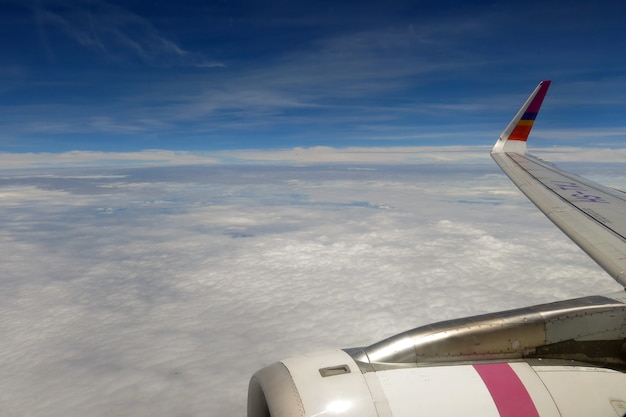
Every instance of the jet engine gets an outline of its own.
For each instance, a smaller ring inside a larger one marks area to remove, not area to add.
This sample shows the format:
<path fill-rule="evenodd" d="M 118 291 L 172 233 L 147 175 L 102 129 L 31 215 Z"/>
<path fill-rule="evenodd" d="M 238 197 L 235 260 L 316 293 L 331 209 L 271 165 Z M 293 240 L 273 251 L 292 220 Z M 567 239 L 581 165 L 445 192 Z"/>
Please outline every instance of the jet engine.
<path fill-rule="evenodd" d="M 248 417 L 313 417 L 322 416 L 369 417 L 414 416 L 419 410 L 434 416 L 561 416 L 606 416 L 623 417 L 626 412 L 626 292 L 604 296 L 593 296 L 443 322 L 416 328 L 366 347 L 322 352 L 295 357 L 271 365 L 258 371 L 250 381 L 248 397 Z"/>

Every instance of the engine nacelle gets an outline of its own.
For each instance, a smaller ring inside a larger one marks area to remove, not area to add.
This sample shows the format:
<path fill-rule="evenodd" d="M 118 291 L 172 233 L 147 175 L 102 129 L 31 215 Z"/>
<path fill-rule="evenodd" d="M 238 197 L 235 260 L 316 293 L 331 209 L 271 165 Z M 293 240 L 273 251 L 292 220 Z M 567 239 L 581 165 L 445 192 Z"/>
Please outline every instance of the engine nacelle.
<path fill-rule="evenodd" d="M 615 370 L 582 365 L 573 365 L 564 361 L 544 361 L 539 360 L 498 362 L 485 362 L 409 367 L 363 372 L 349 354 L 342 350 L 292 358 L 269 366 L 254 374 L 250 382 L 247 417 L 316 417 L 321 416 L 364 417 L 407 417 L 422 414 L 432 416 L 470 416 L 493 417 L 512 416 L 539 417 L 626 416 L 626 374 Z"/>
<path fill-rule="evenodd" d="M 334 416 L 333 415 L 369 417 L 378 417 L 368 385 L 356 362 L 345 351 L 328 351 L 291 358 L 271 365 L 258 371 L 251 379 L 248 396 L 248 417 Z"/>
<path fill-rule="evenodd" d="M 593 296 L 439 323 L 414 329 L 363 348 L 329 351 L 295 357 L 271 365 L 257 372 L 250 381 L 248 400 L 248 417 L 307 417 L 330 416 L 355 417 L 392 417 L 414 416 L 419 409 L 432 416 L 474 415 L 499 417 L 504 416 L 546 417 L 603 416 L 626 417 L 626 326 L 626 292 L 604 296 Z"/>

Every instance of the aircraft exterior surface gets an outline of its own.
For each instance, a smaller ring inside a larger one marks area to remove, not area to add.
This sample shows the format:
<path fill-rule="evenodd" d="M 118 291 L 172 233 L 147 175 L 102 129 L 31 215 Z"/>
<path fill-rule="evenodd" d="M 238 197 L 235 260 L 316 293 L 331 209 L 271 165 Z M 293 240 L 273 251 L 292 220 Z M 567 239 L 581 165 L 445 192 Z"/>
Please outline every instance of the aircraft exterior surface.
<path fill-rule="evenodd" d="M 586 297 L 437 323 L 413 329 L 365 347 L 321 352 L 290 358 L 263 368 L 251 378 L 248 396 L 248 417 L 304 417 L 327 416 L 364 417 L 399 417 L 425 415 L 437 417 L 477 416 L 484 417 L 625 417 L 626 411 L 626 290 L 606 295 Z M 626 194 L 568 173 L 526 153 L 526 141 L 551 81 L 541 81 L 499 138 L 491 152 L 493 159 L 526 196 L 556 225 L 618 282 L 626 287 Z"/>

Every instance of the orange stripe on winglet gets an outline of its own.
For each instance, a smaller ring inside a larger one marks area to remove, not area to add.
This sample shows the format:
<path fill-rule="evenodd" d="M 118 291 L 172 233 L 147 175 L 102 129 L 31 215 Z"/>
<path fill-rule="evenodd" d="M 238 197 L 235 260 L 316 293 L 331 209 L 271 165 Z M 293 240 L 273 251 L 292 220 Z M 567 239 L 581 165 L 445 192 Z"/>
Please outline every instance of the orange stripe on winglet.
<path fill-rule="evenodd" d="M 518 124 L 511 133 L 508 138 L 510 140 L 515 140 L 526 141 L 528 137 L 532 127 L 532 124 L 528 125 L 524 125 Z"/>

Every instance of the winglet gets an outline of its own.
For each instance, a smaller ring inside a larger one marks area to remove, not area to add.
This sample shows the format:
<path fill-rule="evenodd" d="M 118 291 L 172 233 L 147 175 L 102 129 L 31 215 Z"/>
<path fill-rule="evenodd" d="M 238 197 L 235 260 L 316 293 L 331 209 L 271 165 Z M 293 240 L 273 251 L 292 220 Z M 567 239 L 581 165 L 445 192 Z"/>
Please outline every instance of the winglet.
<path fill-rule="evenodd" d="M 551 82 L 550 80 L 545 80 L 540 82 L 513 119 L 502 133 L 493 148 L 492 153 L 512 152 L 522 154 L 526 154 L 526 142 L 540 108 Z"/>

